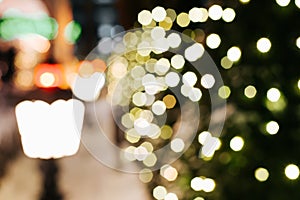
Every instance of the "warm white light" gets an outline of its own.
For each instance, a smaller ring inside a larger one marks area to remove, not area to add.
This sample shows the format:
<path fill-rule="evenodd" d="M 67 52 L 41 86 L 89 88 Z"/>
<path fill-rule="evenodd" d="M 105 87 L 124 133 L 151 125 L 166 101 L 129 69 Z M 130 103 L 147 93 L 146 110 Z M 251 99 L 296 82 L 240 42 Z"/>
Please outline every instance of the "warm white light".
<path fill-rule="evenodd" d="M 153 103 L 152 108 L 153 113 L 157 115 L 161 115 L 165 113 L 166 109 L 166 106 L 163 101 L 157 100 L 157 101 Z"/>
<path fill-rule="evenodd" d="M 201 191 L 203 188 L 203 181 L 205 180 L 200 177 L 196 177 L 192 179 L 191 182 L 191 188 L 196 191 Z"/>
<path fill-rule="evenodd" d="M 145 105 L 147 98 L 146 94 L 142 92 L 139 92 L 135 93 L 132 97 L 132 102 L 137 106 L 141 106 Z"/>
<path fill-rule="evenodd" d="M 176 194 L 174 193 L 168 193 L 165 197 L 165 199 L 163 200 L 178 200 L 178 198 Z"/>
<path fill-rule="evenodd" d="M 152 17 L 156 22 L 160 22 L 164 20 L 165 19 L 167 14 L 165 9 L 162 7 L 159 6 L 155 7 L 152 11 Z"/>
<path fill-rule="evenodd" d="M 221 43 L 221 39 L 219 35 L 214 33 L 212 34 L 210 34 L 206 39 L 206 43 L 209 48 L 214 49 L 218 48 Z"/>
<path fill-rule="evenodd" d="M 61 100 L 57 100 L 50 105 L 47 103 L 39 100 L 34 102 L 28 101 L 24 101 L 18 104 L 15 109 L 17 121 L 22 143 L 24 153 L 29 157 L 47 159 L 73 155 L 78 151 L 79 146 L 84 113 L 84 104 L 78 100 L 72 99 L 67 101 Z"/>
<path fill-rule="evenodd" d="M 242 137 L 236 136 L 235 137 L 231 139 L 230 144 L 231 149 L 235 151 L 239 151 L 243 148 L 244 144 L 244 141 Z"/>
<path fill-rule="evenodd" d="M 208 10 L 208 14 L 211 19 L 213 20 L 217 20 L 221 19 L 223 12 L 223 10 L 221 6 L 217 5 L 212 5 Z"/>
<path fill-rule="evenodd" d="M 227 8 L 223 11 L 222 18 L 225 22 L 229 22 L 228 23 L 233 21 L 236 15 L 235 11 L 233 11 L 235 10 L 231 8 Z"/>
<path fill-rule="evenodd" d="M 295 0 L 295 4 L 300 10 L 300 0 Z"/>
<path fill-rule="evenodd" d="M 163 177 L 169 181 L 173 181 L 176 180 L 177 176 L 178 176 L 178 172 L 177 171 L 174 167 L 167 165 L 168 166 L 163 166 L 161 170 L 161 173 Z"/>
<path fill-rule="evenodd" d="M 158 60 L 154 66 L 154 71 L 159 75 L 165 75 L 168 71 L 170 68 L 170 64 L 169 60 L 165 58 L 162 58 Z"/>
<path fill-rule="evenodd" d="M 153 191 L 153 197 L 158 200 L 160 200 L 164 199 L 167 194 L 167 191 L 165 187 L 161 186 L 158 186 L 154 188 Z"/>
<path fill-rule="evenodd" d="M 246 4 L 250 2 L 250 0 L 240 0 L 241 3 Z"/>
<path fill-rule="evenodd" d="M 184 57 L 181 55 L 178 54 L 174 55 L 171 59 L 171 63 L 172 67 L 174 67 L 176 69 L 180 69 L 184 67 L 185 61 Z"/>
<path fill-rule="evenodd" d="M 205 50 L 202 44 L 198 43 L 196 43 L 191 46 L 185 49 L 184 55 L 185 57 L 188 61 L 193 62 L 197 60 L 202 57 L 203 53 L 204 55 Z"/>
<path fill-rule="evenodd" d="M 40 77 L 40 83 L 45 87 L 49 87 L 53 86 L 54 82 L 55 84 L 56 79 L 53 73 L 47 72 L 43 73 Z"/>
<path fill-rule="evenodd" d="M 191 101 L 196 102 L 200 100 L 202 96 L 202 93 L 200 89 L 198 88 L 191 88 L 193 89 L 189 90 L 189 92 L 188 96 Z"/>
<path fill-rule="evenodd" d="M 203 184 L 203 191 L 206 192 L 212 192 L 215 188 L 216 185 L 214 180 L 209 178 L 205 178 L 207 179 L 204 179 Z"/>
<path fill-rule="evenodd" d="M 80 99 L 84 101 L 92 101 L 96 100 L 99 96 L 103 87 L 104 87 L 105 83 L 105 75 L 104 73 L 96 72 L 89 77 L 81 77 L 80 75 L 76 75 L 73 83 L 71 84 L 71 88 L 74 95 Z"/>
<path fill-rule="evenodd" d="M 198 137 L 198 142 L 203 145 L 204 145 L 205 141 L 210 137 L 213 137 L 210 135 L 212 134 L 207 131 L 204 131 L 200 133 Z"/>
<path fill-rule="evenodd" d="M 256 88 L 254 86 L 251 85 L 247 86 L 244 90 L 244 95 L 248 98 L 254 98 L 257 92 Z"/>
<path fill-rule="evenodd" d="M 279 125 L 278 123 L 274 121 L 271 121 L 267 123 L 266 126 L 266 131 L 271 135 L 277 134 L 279 130 Z"/>
<path fill-rule="evenodd" d="M 290 165 L 286 166 L 285 170 L 285 174 L 287 177 L 288 178 L 292 180 L 294 180 L 298 178 L 299 176 L 299 170 L 298 166 L 293 164 L 288 164 Z"/>
<path fill-rule="evenodd" d="M 284 7 L 288 6 L 288 5 L 290 2 L 290 0 L 276 0 L 276 2 L 279 6 Z"/>
<path fill-rule="evenodd" d="M 183 83 L 187 85 L 192 87 L 193 86 L 196 84 L 197 80 L 197 75 L 193 72 L 189 71 L 185 73 L 182 77 L 182 79 Z"/>
<path fill-rule="evenodd" d="M 143 25 L 145 26 L 150 24 L 152 20 L 152 16 L 151 12 L 147 10 L 145 10 L 141 11 L 138 15 L 138 22 Z"/>
<path fill-rule="evenodd" d="M 165 77 L 165 83 L 170 87 L 175 87 L 179 84 L 180 80 L 180 78 L 178 74 L 174 72 L 169 72 Z"/>
<path fill-rule="evenodd" d="M 208 18 L 208 13 L 207 9 L 203 8 L 197 8 L 196 7 L 192 8 L 189 12 L 189 17 L 192 22 L 205 22 Z"/>
<path fill-rule="evenodd" d="M 300 38 L 299 36 L 296 40 L 296 45 L 300 50 Z M 300 0 L 298 1 L 300 2 Z M 300 3 L 299 4 L 300 7 Z"/>
<path fill-rule="evenodd" d="M 218 91 L 218 95 L 223 99 L 226 99 L 230 96 L 231 92 L 230 88 L 227 86 L 221 86 Z"/>
<path fill-rule="evenodd" d="M 232 47 L 227 51 L 227 55 L 228 59 L 234 62 L 238 61 L 240 58 L 242 53 L 241 52 L 240 48 L 235 46 L 233 47 Z"/>
<path fill-rule="evenodd" d="M 277 102 L 280 98 L 281 94 L 279 90 L 276 88 L 272 88 L 268 90 L 267 93 L 267 97 L 269 101 L 273 102 Z"/>
<path fill-rule="evenodd" d="M 184 149 L 185 145 L 183 140 L 179 138 L 175 138 L 177 139 L 173 139 L 171 142 L 171 148 L 174 152 L 179 153 L 177 152 L 182 152 Z"/>
<path fill-rule="evenodd" d="M 140 146 L 136 148 L 135 148 L 133 153 L 134 153 L 135 160 L 136 159 L 139 161 L 141 161 L 145 159 L 149 154 L 149 153 L 145 147 L 141 146 Z"/>
<path fill-rule="evenodd" d="M 263 182 L 267 180 L 269 176 L 269 173 L 267 169 L 263 168 L 259 168 L 255 170 L 255 177 L 258 181 Z"/>
<path fill-rule="evenodd" d="M 297 86 L 298 84 L 298 88 L 300 91 L 300 80 L 299 78 L 298 82 Z"/>
<path fill-rule="evenodd" d="M 214 79 L 213 75 L 209 74 L 204 74 L 206 75 L 202 76 L 201 80 L 201 84 L 204 88 L 209 89 L 213 87 L 215 83 L 215 77 Z"/>
<path fill-rule="evenodd" d="M 168 44 L 171 48 L 177 48 L 181 43 L 181 37 L 176 33 L 171 33 L 171 34 L 167 36 L 167 40 Z"/>
<path fill-rule="evenodd" d="M 261 52 L 264 53 L 268 52 L 271 48 L 271 43 L 269 39 L 267 38 L 260 38 L 257 42 L 256 47 L 257 45 L 257 49 Z"/>

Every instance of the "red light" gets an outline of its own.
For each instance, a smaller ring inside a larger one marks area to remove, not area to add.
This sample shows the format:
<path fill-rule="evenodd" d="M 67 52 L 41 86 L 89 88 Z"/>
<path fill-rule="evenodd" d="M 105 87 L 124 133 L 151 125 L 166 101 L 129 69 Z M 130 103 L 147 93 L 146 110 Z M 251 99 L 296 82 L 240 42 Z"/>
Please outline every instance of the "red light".
<path fill-rule="evenodd" d="M 37 87 L 46 88 L 59 87 L 63 87 L 63 86 L 65 82 L 64 78 L 63 67 L 59 64 L 52 64 L 42 63 L 35 68 L 34 77 L 35 83 Z"/>

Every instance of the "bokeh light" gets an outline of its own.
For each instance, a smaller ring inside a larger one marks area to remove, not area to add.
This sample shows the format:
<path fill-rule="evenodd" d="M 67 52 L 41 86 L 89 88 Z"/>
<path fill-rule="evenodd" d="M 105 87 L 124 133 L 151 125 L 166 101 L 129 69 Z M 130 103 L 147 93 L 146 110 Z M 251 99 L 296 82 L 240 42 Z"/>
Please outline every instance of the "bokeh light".
<path fill-rule="evenodd" d="M 234 10 L 235 9 L 230 8 L 226 8 L 226 10 L 225 8 L 222 15 L 222 19 L 226 22 L 228 23 L 233 21 L 235 18 L 236 14 Z"/>
<path fill-rule="evenodd" d="M 267 96 L 268 100 L 272 102 L 276 102 L 280 99 L 281 95 L 280 91 L 276 88 L 272 88 L 267 91 Z"/>
<path fill-rule="evenodd" d="M 202 76 L 201 80 L 201 84 L 204 88 L 209 89 L 213 87 L 215 83 L 215 77 L 214 79 L 213 75 L 209 74 L 206 74 Z"/>
<path fill-rule="evenodd" d="M 190 21 L 189 15 L 186 13 L 180 13 L 177 17 L 176 21 L 179 26 L 182 27 L 187 27 L 189 25 Z"/>
<path fill-rule="evenodd" d="M 299 36 L 296 40 L 296 45 L 300 50 L 300 38 Z M 300 2 L 300 0 L 298 1 Z M 299 3 L 299 4 L 300 4 L 300 3 Z"/>
<path fill-rule="evenodd" d="M 227 55 L 228 59 L 234 62 L 237 62 L 241 57 L 241 53 L 242 55 L 240 48 L 235 46 L 231 47 L 227 52 Z"/>
<path fill-rule="evenodd" d="M 284 7 L 288 6 L 290 2 L 290 0 L 276 0 L 276 2 L 279 6 Z"/>
<path fill-rule="evenodd" d="M 256 95 L 257 91 L 255 87 L 251 85 L 247 86 L 244 90 L 244 95 L 248 98 L 254 98 Z"/>
<path fill-rule="evenodd" d="M 226 56 L 222 58 L 221 61 L 221 66 L 225 69 L 230 69 L 233 65 L 233 61 L 230 60 L 230 58 L 229 60 L 227 56 Z"/>
<path fill-rule="evenodd" d="M 219 5 L 212 5 L 208 10 L 208 14 L 211 19 L 213 20 L 217 20 L 221 19 L 221 18 L 223 14 L 223 10 L 221 6 Z"/>
<path fill-rule="evenodd" d="M 274 121 L 271 121 L 267 123 L 266 126 L 266 130 L 270 135 L 274 135 L 278 133 L 279 129 L 279 125 L 278 123 Z"/>
<path fill-rule="evenodd" d="M 152 20 L 152 15 L 150 11 L 146 10 L 142 10 L 138 15 L 138 22 L 141 24 L 145 26 L 150 24 Z"/>
<path fill-rule="evenodd" d="M 269 177 L 269 173 L 267 169 L 263 168 L 258 168 L 256 169 L 254 174 L 256 179 L 261 182 L 262 182 L 266 181 Z"/>
<path fill-rule="evenodd" d="M 213 33 L 209 35 L 208 35 L 206 39 L 206 43 L 209 48 L 214 49 L 218 48 L 221 43 L 221 39 L 219 35 L 214 33 Z"/>
<path fill-rule="evenodd" d="M 269 39 L 267 38 L 260 38 L 257 42 L 256 47 L 257 45 L 257 49 L 261 52 L 264 53 L 268 52 L 271 48 L 271 43 Z"/>
<path fill-rule="evenodd" d="M 230 88 L 227 86 L 221 86 L 218 91 L 218 95 L 223 99 L 226 99 L 230 96 L 231 92 Z"/>
<path fill-rule="evenodd" d="M 243 138 L 239 136 L 235 136 L 235 137 L 231 139 L 230 144 L 230 148 L 234 151 L 238 151 L 242 150 L 243 146 L 244 146 L 244 142 Z"/>
<path fill-rule="evenodd" d="M 158 186 L 154 188 L 153 191 L 153 197 L 158 200 L 163 200 L 167 194 L 167 191 L 165 187 L 161 186 Z"/>
<path fill-rule="evenodd" d="M 299 167 L 297 165 L 293 164 L 288 164 L 290 165 L 287 165 L 285 169 L 285 173 L 286 177 L 292 180 L 294 180 L 298 178 L 299 176 Z"/>
<path fill-rule="evenodd" d="M 165 19 L 167 15 L 166 10 L 162 7 L 158 6 L 154 8 L 151 13 L 152 13 L 152 17 L 156 22 L 160 22 L 164 20 Z"/>

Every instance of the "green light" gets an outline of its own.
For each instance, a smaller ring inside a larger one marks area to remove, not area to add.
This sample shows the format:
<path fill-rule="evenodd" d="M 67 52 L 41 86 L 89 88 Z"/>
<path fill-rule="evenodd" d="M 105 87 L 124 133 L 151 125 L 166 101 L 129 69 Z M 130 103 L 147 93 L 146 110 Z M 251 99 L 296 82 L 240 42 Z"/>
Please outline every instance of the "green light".
<path fill-rule="evenodd" d="M 75 43 L 78 39 L 81 33 L 81 26 L 77 23 L 74 21 L 70 21 L 72 22 L 68 23 L 65 29 L 64 35 L 67 41 L 71 43 Z"/>
<path fill-rule="evenodd" d="M 52 18 L 48 17 L 44 17 L 39 19 L 35 19 L 26 17 L 8 17 L 0 19 L 0 38 L 4 39 L 5 40 L 12 40 L 27 34 L 38 34 L 50 40 L 50 39 L 54 39 L 56 35 L 58 27 L 56 20 Z"/>

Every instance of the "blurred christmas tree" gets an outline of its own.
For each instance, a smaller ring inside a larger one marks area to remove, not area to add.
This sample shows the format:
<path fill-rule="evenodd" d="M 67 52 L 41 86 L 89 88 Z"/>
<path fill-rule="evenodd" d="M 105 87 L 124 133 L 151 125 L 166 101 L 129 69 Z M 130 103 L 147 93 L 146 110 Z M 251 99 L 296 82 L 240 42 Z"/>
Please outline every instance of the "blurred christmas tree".
<path fill-rule="evenodd" d="M 158 172 L 150 185 L 151 190 L 155 199 L 175 200 L 180 199 L 193 200 L 212 199 L 284 199 L 288 198 L 299 199 L 299 167 L 299 159 L 297 155 L 299 150 L 300 130 L 299 132 L 300 114 L 299 100 L 300 94 L 300 70 L 299 66 L 300 56 L 300 31 L 297 21 L 300 17 L 300 1 L 281 0 L 265 1 L 235 0 L 237 1 L 210 1 L 205 4 L 193 1 L 174 6 L 174 10 L 166 8 L 173 6 L 163 5 L 169 17 L 174 17 L 173 29 L 183 32 L 196 41 L 203 44 L 216 63 L 223 77 L 225 86 L 219 90 L 219 97 L 227 99 L 228 117 L 221 138 L 221 147 L 212 157 L 206 157 L 201 154 L 203 139 L 210 133 L 204 132 L 205 124 L 199 131 L 198 137 L 180 159 L 171 165 L 179 172 L 175 179 L 169 179 L 160 175 L 163 169 Z M 187 25 L 178 19 L 182 13 L 189 16 Z M 146 5 L 150 11 L 157 5 Z M 200 105 L 206 102 L 205 98 L 200 101 Z"/>

